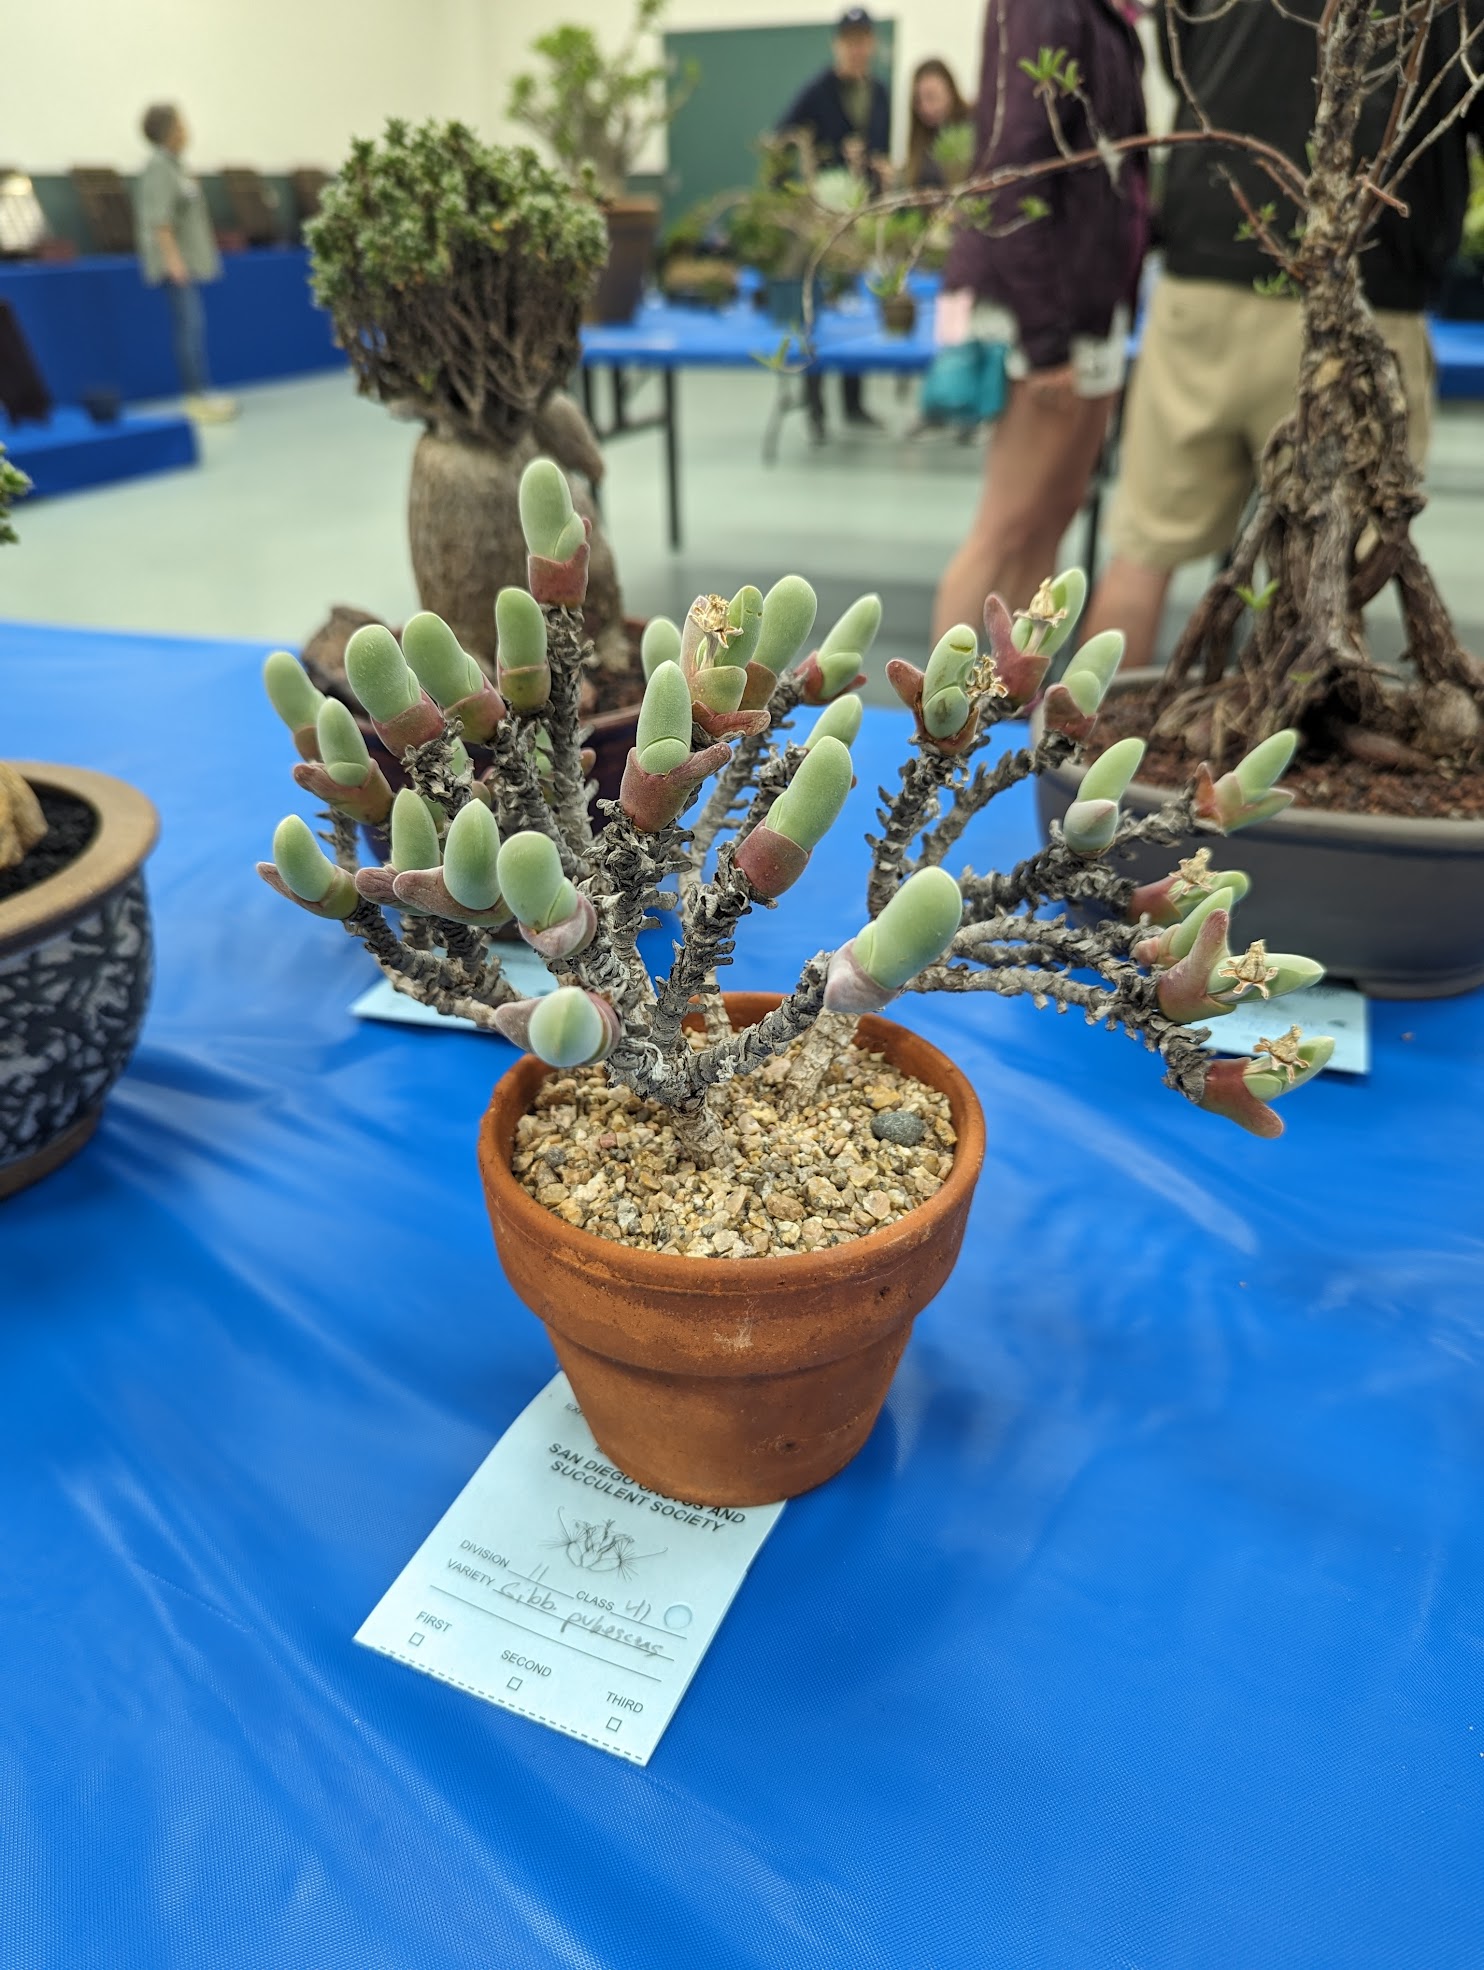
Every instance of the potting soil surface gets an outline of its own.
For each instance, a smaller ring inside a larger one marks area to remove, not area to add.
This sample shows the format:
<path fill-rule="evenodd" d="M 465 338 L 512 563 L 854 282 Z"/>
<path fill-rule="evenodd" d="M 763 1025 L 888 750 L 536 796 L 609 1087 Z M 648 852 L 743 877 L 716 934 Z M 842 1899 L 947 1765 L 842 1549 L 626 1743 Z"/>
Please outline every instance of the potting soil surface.
<path fill-rule="evenodd" d="M 1382 767 L 1347 757 L 1309 760 L 1299 757 L 1284 776 L 1281 785 L 1296 796 L 1296 805 L 1349 813 L 1397 817 L 1484 820 L 1484 768 L 1437 765 L 1424 772 Z M 1088 755 L 1092 758 L 1126 735 L 1147 738 L 1153 723 L 1152 691 L 1140 690 L 1121 693 L 1104 706 Z M 1157 786 L 1184 787 L 1200 762 L 1175 741 L 1150 740 L 1137 777 Z"/>
<path fill-rule="evenodd" d="M 86 802 L 61 791 L 38 787 L 36 791 L 48 831 L 19 863 L 0 871 L 0 903 L 29 889 L 61 871 L 88 847 L 97 831 L 97 814 Z"/>

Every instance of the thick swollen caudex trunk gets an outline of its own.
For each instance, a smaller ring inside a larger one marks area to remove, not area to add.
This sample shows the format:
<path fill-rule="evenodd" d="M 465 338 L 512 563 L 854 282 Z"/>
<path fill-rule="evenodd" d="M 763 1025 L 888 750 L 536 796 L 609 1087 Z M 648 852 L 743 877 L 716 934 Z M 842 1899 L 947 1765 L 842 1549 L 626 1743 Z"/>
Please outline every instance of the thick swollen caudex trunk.
<path fill-rule="evenodd" d="M 420 603 L 443 619 L 470 653 L 493 660 L 495 599 L 501 588 L 525 584 L 527 553 L 518 510 L 521 473 L 541 448 L 530 432 L 505 448 L 429 432 L 422 437 L 415 451 L 409 492 L 409 542 Z M 575 508 L 593 523 L 585 619 L 602 661 L 627 662 L 619 584 L 612 551 L 581 480 L 569 479 Z"/>

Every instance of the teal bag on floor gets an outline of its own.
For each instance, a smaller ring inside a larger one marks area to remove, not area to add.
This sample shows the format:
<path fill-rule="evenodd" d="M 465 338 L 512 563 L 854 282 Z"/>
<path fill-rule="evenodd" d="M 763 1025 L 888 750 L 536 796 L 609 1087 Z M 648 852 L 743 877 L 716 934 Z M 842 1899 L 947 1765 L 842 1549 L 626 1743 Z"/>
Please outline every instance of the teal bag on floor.
<path fill-rule="evenodd" d="M 922 382 L 920 406 L 924 420 L 971 425 L 995 419 L 1002 413 L 1008 396 L 1007 349 L 1003 343 L 971 340 L 939 349 Z"/>

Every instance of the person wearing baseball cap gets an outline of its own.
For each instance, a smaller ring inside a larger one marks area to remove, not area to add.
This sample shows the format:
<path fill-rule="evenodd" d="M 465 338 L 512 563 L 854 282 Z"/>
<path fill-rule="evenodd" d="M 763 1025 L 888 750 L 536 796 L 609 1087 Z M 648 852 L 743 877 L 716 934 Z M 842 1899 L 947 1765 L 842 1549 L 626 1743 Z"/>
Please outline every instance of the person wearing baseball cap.
<path fill-rule="evenodd" d="M 852 155 L 863 155 L 874 183 L 874 163 L 889 158 L 891 135 L 891 103 L 888 89 L 873 69 L 877 46 L 874 20 L 864 8 L 854 7 L 841 14 L 833 34 L 831 66 L 813 77 L 796 95 L 777 126 L 779 132 L 806 131 L 811 137 L 818 165 L 832 167 L 847 163 Z M 877 422 L 864 407 L 861 378 L 856 374 L 842 377 L 846 421 L 872 427 Z M 811 372 L 806 378 L 811 431 L 817 442 L 825 434 L 821 379 Z"/>

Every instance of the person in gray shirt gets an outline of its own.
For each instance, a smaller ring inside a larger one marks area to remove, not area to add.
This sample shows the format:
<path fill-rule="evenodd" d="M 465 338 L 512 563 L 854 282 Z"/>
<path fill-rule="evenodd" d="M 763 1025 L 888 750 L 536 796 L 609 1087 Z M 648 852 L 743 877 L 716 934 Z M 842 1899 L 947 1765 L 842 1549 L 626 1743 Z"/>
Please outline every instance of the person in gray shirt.
<path fill-rule="evenodd" d="M 141 128 L 153 150 L 134 188 L 136 239 L 145 284 L 164 287 L 170 307 L 176 355 L 189 415 L 200 423 L 224 422 L 237 414 L 235 401 L 210 393 L 200 284 L 220 278 L 221 264 L 206 203 L 199 183 L 181 163 L 189 134 L 183 118 L 174 104 L 155 104 L 146 111 Z"/>

